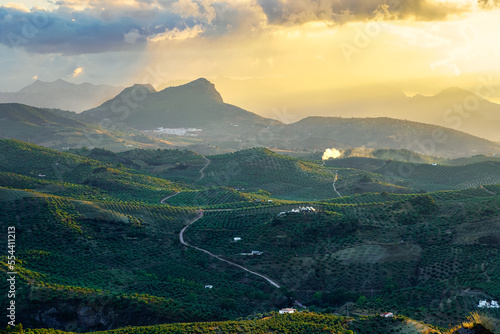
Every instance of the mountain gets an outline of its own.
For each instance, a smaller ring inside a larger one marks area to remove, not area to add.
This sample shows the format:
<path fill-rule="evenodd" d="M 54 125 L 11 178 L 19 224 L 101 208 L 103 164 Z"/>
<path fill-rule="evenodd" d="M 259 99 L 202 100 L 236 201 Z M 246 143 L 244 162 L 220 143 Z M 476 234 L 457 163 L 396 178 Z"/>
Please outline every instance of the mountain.
<path fill-rule="evenodd" d="M 493 142 L 458 131 L 438 126 L 415 122 L 386 118 L 345 118 L 323 117 L 309 117 L 287 126 L 280 132 L 279 137 L 285 147 L 290 147 L 316 149 L 324 149 L 329 148 L 324 143 L 332 147 L 345 149 L 354 147 L 408 149 L 421 154 L 448 157 L 455 157 L 471 155 L 500 153 L 500 146 Z"/>
<path fill-rule="evenodd" d="M 358 147 L 408 149 L 424 154 L 451 157 L 500 152 L 500 145 L 461 132 L 426 124 L 386 118 L 368 118 L 309 117 L 292 124 L 287 125 L 275 120 L 267 119 L 232 105 L 226 104 L 214 85 L 206 79 L 201 78 L 184 85 L 166 88 L 158 93 L 151 85 L 135 85 L 124 90 L 113 99 L 106 102 L 99 107 L 81 113 L 81 117 L 87 122 L 113 129 L 133 128 L 153 135 L 153 131 L 161 127 L 169 129 L 184 128 L 197 128 L 196 137 L 201 141 L 234 151 L 250 147 L 261 146 L 289 149 L 323 150 L 330 147 L 347 148 Z M 388 88 L 381 88 L 370 96 L 375 99 L 379 91 L 382 96 L 391 96 L 401 100 L 406 98 L 402 93 Z M 155 136 L 169 140 L 172 134 L 155 132 Z"/>
<path fill-rule="evenodd" d="M 263 127 L 268 125 L 272 121 L 232 105 L 225 103 L 213 84 L 204 78 L 200 78 L 187 84 L 175 87 L 170 87 L 158 92 L 148 85 L 135 85 L 126 89 L 114 98 L 98 107 L 82 113 L 82 117 L 92 122 L 120 124 L 140 130 L 153 130 L 160 127 L 169 128 L 199 128 L 219 133 L 247 131 L 253 126 Z"/>
<path fill-rule="evenodd" d="M 43 108 L 52 108 L 68 110 L 79 112 L 94 107 L 118 94 L 124 88 L 105 85 L 94 85 L 89 83 L 75 84 L 59 79 L 53 82 L 44 82 L 37 80 L 30 85 L 16 92 L 8 92 L 4 93 L 0 92 L 0 103 L 20 103 Z"/>
<path fill-rule="evenodd" d="M 213 84 L 205 79 L 201 78 L 186 84 L 157 91 L 150 85 L 135 85 L 127 88 L 97 108 L 85 111 L 79 114 L 55 109 L 41 109 L 19 104 L 0 104 L 0 113 L 4 121 L 0 126 L 3 137 L 24 140 L 54 148 L 99 147 L 121 152 L 128 147 L 156 148 L 167 147 L 185 147 L 204 144 L 231 151 L 260 146 L 295 151 L 322 151 L 328 148 L 347 149 L 359 147 L 374 149 L 406 149 L 422 154 L 447 157 L 463 157 L 481 154 L 489 155 L 500 153 L 500 145 L 459 131 L 433 125 L 388 118 L 364 118 L 308 117 L 292 124 L 286 124 L 263 117 L 226 103 Z M 451 90 L 443 93 L 441 104 L 449 103 L 450 96 L 457 96 L 457 91 Z M 496 115 L 491 103 L 489 111 L 484 117 L 492 118 Z M 398 96 L 397 92 L 386 90 L 385 95 Z M 414 97 L 415 101 L 428 99 L 424 97 Z M 62 80 L 53 85 L 66 85 Z M 494 128 L 496 123 L 489 121 L 490 126 Z"/>
<path fill-rule="evenodd" d="M 500 105 L 481 97 L 480 93 L 493 93 L 485 88 L 468 90 L 455 87 L 448 88 L 432 96 L 416 95 L 412 97 L 407 96 L 400 90 L 393 88 L 379 85 L 361 86 L 346 88 L 338 88 L 320 91 L 300 91 L 292 85 L 285 91 L 273 89 L 274 81 L 258 80 L 241 80 L 217 79 L 216 83 L 223 93 L 229 97 L 237 104 L 264 116 L 278 119 L 286 123 L 310 116 L 341 117 L 387 117 L 414 121 L 437 125 L 451 128 L 494 141 L 500 141 Z M 276 106 L 280 106 L 285 112 L 276 112 Z M 263 89 L 259 90 L 251 89 L 257 85 Z"/>
<path fill-rule="evenodd" d="M 401 118 L 443 126 L 451 128 L 481 137 L 496 141 L 500 140 L 500 105 L 491 102 L 479 96 L 472 92 L 458 88 L 448 88 L 433 96 L 427 96 L 417 95 L 409 99 L 398 108 L 394 108 L 391 115 L 393 117 L 397 114 Z"/>

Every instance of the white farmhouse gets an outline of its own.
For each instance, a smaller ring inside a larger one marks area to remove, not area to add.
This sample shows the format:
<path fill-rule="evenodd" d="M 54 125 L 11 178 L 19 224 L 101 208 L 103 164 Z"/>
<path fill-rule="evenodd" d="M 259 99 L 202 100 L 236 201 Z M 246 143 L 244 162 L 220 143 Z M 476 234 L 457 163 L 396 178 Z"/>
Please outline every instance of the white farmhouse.
<path fill-rule="evenodd" d="M 493 301 L 489 302 L 485 300 L 481 300 L 480 302 L 479 300 L 478 308 L 500 308 L 500 306 L 497 301 L 491 300 Z"/>
<path fill-rule="evenodd" d="M 280 310 L 279 309 L 279 314 L 291 314 L 296 312 L 296 310 L 292 308 L 285 308 Z"/>

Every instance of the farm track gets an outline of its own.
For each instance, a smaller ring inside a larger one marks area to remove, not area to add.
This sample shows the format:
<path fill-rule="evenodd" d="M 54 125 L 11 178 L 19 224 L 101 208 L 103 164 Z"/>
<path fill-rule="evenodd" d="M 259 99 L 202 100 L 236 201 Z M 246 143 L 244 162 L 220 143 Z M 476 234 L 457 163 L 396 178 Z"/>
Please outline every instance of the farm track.
<path fill-rule="evenodd" d="M 338 176 L 337 170 L 335 173 L 335 178 L 333 183 L 332 184 L 334 190 L 340 198 L 341 197 L 343 196 L 337 191 L 335 184 L 337 180 Z"/>
<path fill-rule="evenodd" d="M 165 202 L 166 200 L 175 196 L 179 194 L 181 192 L 177 192 L 175 193 L 170 195 L 164 198 L 159 202 L 162 204 L 164 204 L 164 200 Z"/>
<path fill-rule="evenodd" d="M 214 258 L 220 261 L 225 262 L 231 265 L 239 268 L 245 271 L 261 278 L 265 280 L 270 284 L 277 288 L 281 286 L 269 278 L 263 275 L 256 272 L 250 270 L 240 265 L 230 261 L 224 259 L 206 250 L 199 247 L 188 244 L 184 239 L 184 234 L 188 227 L 197 221 L 202 218 L 204 213 L 203 210 L 198 210 L 198 215 L 188 224 L 180 231 L 179 238 L 180 242 L 184 245 L 205 253 Z"/>
<path fill-rule="evenodd" d="M 496 193 L 491 191 L 487 189 L 482 185 L 479 187 L 488 193 L 493 196 L 497 196 L 497 195 Z"/>
<path fill-rule="evenodd" d="M 204 170 L 207 168 L 210 163 L 210 161 L 208 158 L 204 157 L 204 158 L 206 162 L 204 166 L 200 169 L 200 172 L 201 176 L 194 182 L 197 182 L 204 178 L 205 176 Z M 170 195 L 164 198 L 159 202 L 163 205 L 165 201 L 179 194 L 181 192 L 177 192 L 175 193 Z"/>
<path fill-rule="evenodd" d="M 200 174 L 201 174 L 200 178 L 195 181 L 196 182 L 197 182 L 203 179 L 205 176 L 204 170 L 209 166 L 210 162 L 210 160 L 208 158 L 204 157 L 204 158 L 206 162 L 204 166 L 200 169 Z"/>

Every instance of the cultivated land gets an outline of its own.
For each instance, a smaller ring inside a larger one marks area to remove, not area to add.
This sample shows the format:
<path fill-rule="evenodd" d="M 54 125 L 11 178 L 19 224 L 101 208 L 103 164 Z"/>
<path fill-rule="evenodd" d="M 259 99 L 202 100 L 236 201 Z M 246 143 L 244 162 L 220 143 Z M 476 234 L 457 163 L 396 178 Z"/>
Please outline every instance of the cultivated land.
<path fill-rule="evenodd" d="M 325 162 L 288 157 L 263 148 L 248 149 L 225 155 L 207 156 L 184 150 L 137 150 L 115 153 L 101 149 L 81 150 L 64 153 L 15 140 L 0 140 L 0 220 L 3 229 L 16 225 L 16 254 L 18 262 L 18 319 L 25 328 L 52 328 L 72 332 L 109 331 L 116 333 L 235 333 L 239 332 L 272 333 L 330 332 L 337 333 L 443 333 L 450 323 L 457 324 L 477 308 L 479 300 L 500 298 L 500 166 L 497 159 L 484 156 L 454 160 L 420 156 L 422 163 L 402 158 L 404 152 L 385 152 L 383 157 L 337 159 Z M 308 307 L 308 312 L 285 315 L 274 314 L 279 308 L 301 305 Z M 375 314 L 388 311 L 399 315 L 393 319 L 383 319 Z M 483 309 L 492 318 L 500 318 L 499 309 Z M 301 207 L 314 207 L 315 211 L 290 212 Z M 7 272 L 6 256 L 1 256 L 2 270 Z M 387 159 L 388 153 L 400 157 L 400 161 Z M 48 329 L 37 329 L 34 333 L 49 333 Z M 261 255 L 242 255 L 258 250 Z M 127 326 L 155 326 L 151 327 L 121 328 Z"/>

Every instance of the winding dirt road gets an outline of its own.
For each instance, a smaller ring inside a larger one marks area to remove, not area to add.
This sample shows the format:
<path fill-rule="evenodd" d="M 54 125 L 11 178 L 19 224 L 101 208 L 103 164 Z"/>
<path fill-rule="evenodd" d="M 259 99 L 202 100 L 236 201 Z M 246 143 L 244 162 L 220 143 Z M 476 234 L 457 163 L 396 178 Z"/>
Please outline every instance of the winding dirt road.
<path fill-rule="evenodd" d="M 166 200 L 179 194 L 181 192 L 177 192 L 175 193 L 170 195 L 164 198 L 159 202 L 162 204 L 164 204 L 164 200 L 165 202 Z"/>
<path fill-rule="evenodd" d="M 195 181 L 196 182 L 197 182 L 204 178 L 205 176 L 204 170 L 207 168 L 210 163 L 210 160 L 208 158 L 204 157 L 204 158 L 206 162 L 204 166 L 200 170 L 200 174 L 201 174 L 200 178 Z"/>
<path fill-rule="evenodd" d="M 212 257 L 216 258 L 218 260 L 239 268 L 245 271 L 261 278 L 265 280 L 270 284 L 277 288 L 281 286 L 269 278 L 263 275 L 256 272 L 250 270 L 240 265 L 230 261 L 224 259 L 204 249 L 188 244 L 184 239 L 184 234 L 188 227 L 203 217 L 203 210 L 198 210 L 198 215 L 188 224 L 180 231 L 179 238 L 180 242 L 184 245 L 205 253 Z"/>
<path fill-rule="evenodd" d="M 338 175 L 336 170 L 335 173 L 335 178 L 332 184 L 334 190 L 340 198 L 341 197 L 343 196 L 337 191 L 335 184 L 338 178 Z"/>

